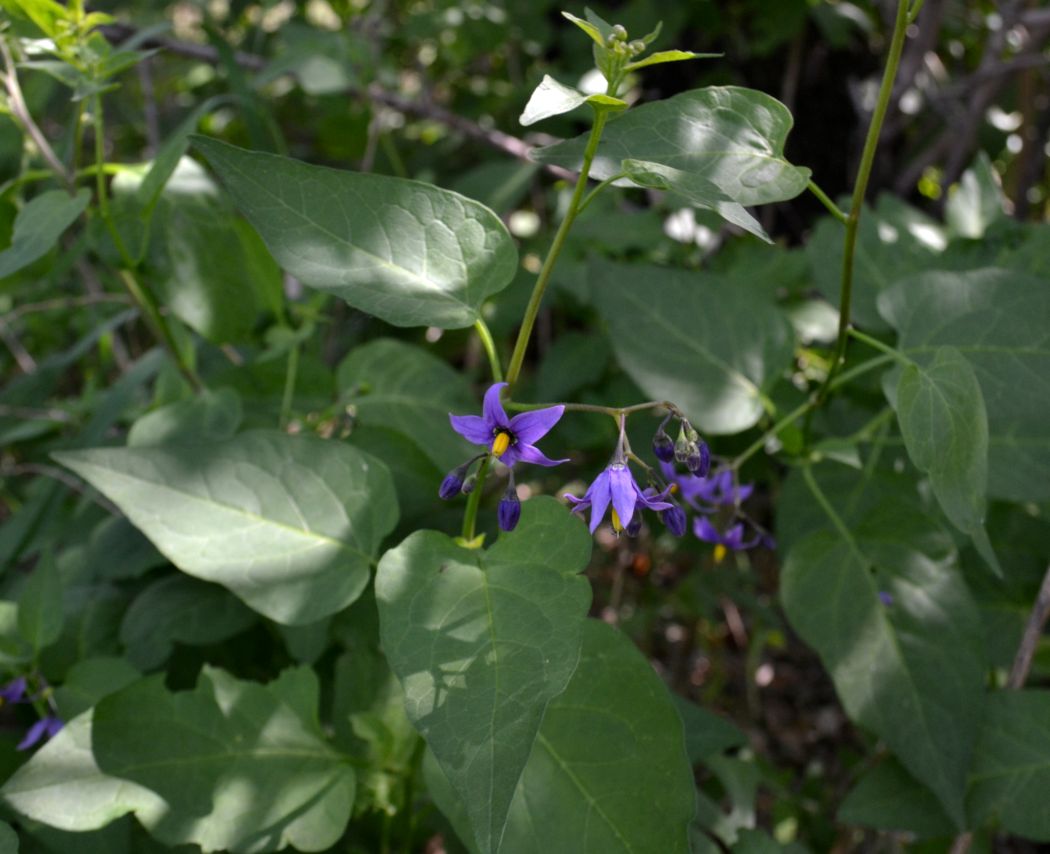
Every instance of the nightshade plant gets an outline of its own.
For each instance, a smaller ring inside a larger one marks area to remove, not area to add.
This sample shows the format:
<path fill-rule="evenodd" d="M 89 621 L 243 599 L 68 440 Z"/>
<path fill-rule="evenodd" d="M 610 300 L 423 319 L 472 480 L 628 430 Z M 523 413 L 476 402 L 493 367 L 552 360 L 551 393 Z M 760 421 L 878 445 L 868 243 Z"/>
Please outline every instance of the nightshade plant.
<path fill-rule="evenodd" d="M 710 86 L 638 103 L 639 83 L 654 66 L 720 57 L 657 46 L 661 25 L 643 37 L 586 9 L 563 17 L 593 60 L 597 91 L 544 76 L 525 103 L 521 125 L 588 116 L 586 133 L 536 149 L 485 203 L 408 174 L 450 177 L 436 168 L 407 169 L 386 109 L 410 113 L 370 38 L 414 38 L 423 4 L 405 4 L 406 26 L 350 32 L 274 24 L 297 4 L 253 4 L 236 23 L 276 48 L 273 61 L 236 48 L 211 24 L 205 46 L 128 28 L 77 0 L 1 0 L 4 107 L 0 240 L 3 359 L 0 669 L 5 754 L 0 851 L 267 851 L 694 854 L 920 846 L 959 852 L 1005 835 L 1050 842 L 1050 691 L 1041 634 L 1050 606 L 1050 292 L 1047 226 L 1008 219 L 991 162 L 979 158 L 948 200 L 944 224 L 896 198 L 865 199 L 909 27 L 922 27 L 922 0 L 899 0 L 847 210 L 783 153 L 793 116 L 777 98 L 740 86 Z M 134 90 L 155 132 L 154 71 L 168 55 L 207 62 L 171 85 L 193 109 L 138 163 Z M 789 248 L 753 210 L 811 193 L 827 211 L 804 248 Z M 325 104 L 326 162 L 349 160 L 347 121 L 361 133 L 360 170 L 332 169 L 286 155 L 304 147 L 306 105 Z M 665 238 L 656 211 L 697 215 L 727 246 L 708 259 Z M 458 75 L 454 34 L 413 46 L 412 65 Z M 527 185 L 558 214 L 550 240 L 521 226 Z M 507 23 L 502 5 L 453 6 L 463 30 Z M 815 715 L 777 726 L 776 687 Z M 348 86 L 372 99 L 366 119 L 345 115 Z M 354 15 L 358 4 L 309 4 L 310 16 Z M 808 669 L 803 679 L 775 675 L 789 652 Z M 731 638 L 738 661 L 709 675 Z M 274 118 L 279 99 L 290 98 L 297 124 Z M 519 19 L 542 32 L 545 5 Z"/>

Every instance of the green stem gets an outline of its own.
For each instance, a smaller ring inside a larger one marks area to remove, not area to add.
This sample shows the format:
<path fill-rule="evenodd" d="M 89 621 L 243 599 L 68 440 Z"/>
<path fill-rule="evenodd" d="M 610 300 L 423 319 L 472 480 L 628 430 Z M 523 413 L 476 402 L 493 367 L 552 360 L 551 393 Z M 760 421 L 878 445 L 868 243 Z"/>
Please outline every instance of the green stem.
<path fill-rule="evenodd" d="M 804 480 L 817 502 L 821 507 L 837 531 L 849 546 L 851 551 L 865 567 L 869 566 L 869 561 L 858 547 L 854 538 L 842 518 L 838 515 L 830 501 L 817 482 L 812 472 L 812 467 L 808 464 L 802 467 Z"/>
<path fill-rule="evenodd" d="M 491 457 L 486 457 L 482 462 L 477 473 L 477 479 L 474 489 L 469 495 L 463 522 L 462 539 L 468 543 L 474 540 L 477 513 L 485 483 L 491 463 Z"/>
<path fill-rule="evenodd" d="M 899 0 L 890 48 L 876 103 L 862 153 L 851 201 L 851 205 L 846 224 L 839 304 L 840 308 L 838 335 L 829 372 L 817 394 L 817 405 L 822 404 L 828 393 L 833 380 L 844 361 L 850 320 L 855 251 L 862 208 L 884 119 L 889 105 L 905 39 L 908 22 L 909 0 Z"/>
<path fill-rule="evenodd" d="M 915 365 L 914 361 L 895 348 L 873 337 L 861 332 L 855 328 L 851 328 L 847 333 L 852 337 L 887 355 L 905 365 Z"/>
<path fill-rule="evenodd" d="M 285 379 L 279 418 L 279 425 L 281 429 L 287 428 L 293 402 L 299 365 L 300 343 L 297 339 L 289 351 Z"/>
<path fill-rule="evenodd" d="M 626 177 L 626 174 L 621 172 L 614 175 L 604 180 L 591 190 L 583 200 L 580 205 L 577 211 L 577 216 L 582 213 L 599 193 L 616 181 Z"/>
<path fill-rule="evenodd" d="M 498 383 L 503 381 L 503 377 L 501 365 L 492 334 L 484 320 L 479 317 L 474 324 L 475 329 L 477 332 L 488 357 L 494 382 Z"/>
<path fill-rule="evenodd" d="M 908 13 L 908 24 L 912 24 L 917 18 L 924 4 L 925 0 L 914 0 L 911 8 Z"/>
<path fill-rule="evenodd" d="M 734 469 L 739 469 L 741 465 L 763 448 L 769 439 L 794 422 L 814 409 L 819 403 L 815 396 L 801 404 L 778 421 L 732 461 L 729 466 Z M 891 361 L 892 357 L 887 354 L 875 358 L 855 367 L 837 378 L 830 388 L 834 389 L 849 382 L 856 377 L 864 374 Z"/>
<path fill-rule="evenodd" d="M 167 322 L 161 313 L 158 304 L 151 291 L 139 283 L 132 272 L 137 265 L 130 255 L 111 214 L 106 177 L 104 143 L 104 120 L 101 95 L 95 94 L 93 114 L 96 187 L 100 214 L 126 269 L 118 270 L 118 276 L 152 328 L 154 334 L 170 353 L 178 369 L 194 390 L 199 392 L 204 388 L 203 383 L 184 358 Z"/>
<path fill-rule="evenodd" d="M 566 411 L 588 412 L 606 414 L 616 418 L 649 409 L 664 408 L 681 417 L 681 411 L 672 403 L 668 401 L 649 401 L 625 407 L 614 407 L 591 404 L 574 403 L 570 402 L 557 404 L 553 403 L 523 404 L 510 401 L 504 401 L 505 408 L 515 411 L 531 411 L 559 405 L 563 406 Z"/>
<path fill-rule="evenodd" d="M 415 792 L 416 779 L 418 775 L 423 758 L 426 744 L 422 738 L 418 738 L 409 762 L 409 766 L 406 778 L 401 813 L 402 839 L 402 854 L 411 854 L 413 848 L 412 843 L 414 820 L 412 809 Z"/>
<path fill-rule="evenodd" d="M 607 116 L 606 111 L 598 111 L 585 149 L 580 173 L 566 215 L 559 227 L 539 274 L 523 318 L 507 372 L 506 380 L 512 388 L 519 377 L 533 327 L 556 262 L 579 209 L 588 180 L 590 169 L 595 156 Z"/>
<path fill-rule="evenodd" d="M 814 181 L 810 180 L 806 186 L 813 194 L 837 220 L 844 224 L 848 224 L 848 216 L 837 205 Z"/>

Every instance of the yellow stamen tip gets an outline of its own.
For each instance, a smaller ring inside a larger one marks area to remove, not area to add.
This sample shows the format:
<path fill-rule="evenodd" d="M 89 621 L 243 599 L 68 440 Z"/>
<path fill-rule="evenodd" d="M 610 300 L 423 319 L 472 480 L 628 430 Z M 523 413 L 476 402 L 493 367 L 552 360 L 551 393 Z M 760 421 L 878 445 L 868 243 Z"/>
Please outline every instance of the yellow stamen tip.
<path fill-rule="evenodd" d="M 673 495 L 679 492 L 679 487 L 677 483 L 672 483 L 669 487 L 669 494 Z"/>
<path fill-rule="evenodd" d="M 612 527 L 617 534 L 618 534 L 624 530 L 619 516 L 616 510 L 614 508 L 611 512 Z"/>
<path fill-rule="evenodd" d="M 715 564 L 720 564 L 725 558 L 727 554 L 727 547 L 723 544 L 720 543 L 715 546 L 713 555 Z"/>
<path fill-rule="evenodd" d="M 493 441 L 491 448 L 491 452 L 494 457 L 499 458 L 506 452 L 510 445 L 511 437 L 509 433 L 505 432 L 499 432 Z"/>

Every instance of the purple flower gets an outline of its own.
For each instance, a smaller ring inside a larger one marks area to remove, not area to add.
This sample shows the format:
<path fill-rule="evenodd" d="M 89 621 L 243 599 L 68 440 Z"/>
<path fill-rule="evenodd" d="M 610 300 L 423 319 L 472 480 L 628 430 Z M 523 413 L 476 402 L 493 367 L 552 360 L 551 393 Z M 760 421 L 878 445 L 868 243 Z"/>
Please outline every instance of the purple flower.
<path fill-rule="evenodd" d="M 687 522 L 686 512 L 679 505 L 673 504 L 670 508 L 660 512 L 661 518 L 668 530 L 675 536 L 679 537 L 683 536 L 686 530 Z"/>
<path fill-rule="evenodd" d="M 582 498 L 569 495 L 564 496 L 573 504 L 573 512 L 582 512 L 590 507 L 591 513 L 589 528 L 592 533 L 597 529 L 611 503 L 613 528 L 618 533 L 629 528 L 634 517 L 636 508 L 640 506 L 656 511 L 668 510 L 675 505 L 665 500 L 666 494 L 647 495 L 639 488 L 626 462 L 618 455 L 594 480 Z"/>
<path fill-rule="evenodd" d="M 500 393 L 507 383 L 496 383 L 489 388 L 484 397 L 483 416 L 449 416 L 453 429 L 474 444 L 483 446 L 495 457 L 509 467 L 518 461 L 545 466 L 557 465 L 568 460 L 550 460 L 533 444 L 548 433 L 562 416 L 565 407 L 560 405 L 521 413 L 512 418 L 508 417 L 500 401 Z"/>
<path fill-rule="evenodd" d="M 740 551 L 749 549 L 759 544 L 763 539 L 762 534 L 757 534 L 750 540 L 744 540 L 744 523 L 734 524 L 723 533 L 718 530 L 707 517 L 701 516 L 694 519 L 693 530 L 696 537 L 702 541 L 715 544 L 714 557 L 716 563 L 720 563 L 725 557 L 728 551 Z"/>
<path fill-rule="evenodd" d="M 27 684 L 24 676 L 20 676 L 7 683 L 0 691 L 0 700 L 7 703 L 17 703 L 22 701 L 25 696 Z"/>
<path fill-rule="evenodd" d="M 723 469 L 708 478 L 678 475 L 673 464 L 662 463 L 661 468 L 664 477 L 670 482 L 676 483 L 681 491 L 682 500 L 701 512 L 711 513 L 721 507 L 736 507 L 753 494 L 754 484 L 734 485 L 732 469 Z"/>
<path fill-rule="evenodd" d="M 506 532 L 513 531 L 517 525 L 521 515 L 521 505 L 513 481 L 505 491 L 497 507 L 497 516 L 500 529 Z"/>
<path fill-rule="evenodd" d="M 63 728 L 63 721 L 53 714 L 48 714 L 32 725 L 16 748 L 18 750 L 26 750 L 38 743 L 45 735 L 50 739 Z"/>

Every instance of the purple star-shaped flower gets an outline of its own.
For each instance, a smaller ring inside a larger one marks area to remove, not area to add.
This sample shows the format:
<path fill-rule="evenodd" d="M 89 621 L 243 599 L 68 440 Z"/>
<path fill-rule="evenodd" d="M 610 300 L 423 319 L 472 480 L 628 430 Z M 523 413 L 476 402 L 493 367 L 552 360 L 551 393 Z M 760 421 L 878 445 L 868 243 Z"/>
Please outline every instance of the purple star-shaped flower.
<path fill-rule="evenodd" d="M 0 689 L 0 700 L 7 703 L 14 703 L 21 702 L 26 694 L 27 683 L 24 676 L 20 676 L 11 681 Z"/>
<path fill-rule="evenodd" d="M 735 507 L 749 498 L 755 488 L 753 484 L 734 485 L 732 471 L 725 468 L 708 478 L 700 478 L 689 475 L 679 475 L 676 471 L 674 465 L 669 463 L 661 463 L 661 469 L 664 476 L 669 482 L 677 483 L 684 501 L 701 512 L 711 512 L 720 507 Z"/>
<path fill-rule="evenodd" d="M 51 738 L 63 728 L 63 721 L 55 715 L 48 714 L 32 725 L 16 748 L 18 750 L 26 750 L 33 746 L 45 736 Z"/>
<path fill-rule="evenodd" d="M 711 543 L 715 545 L 714 557 L 716 563 L 720 563 L 728 551 L 738 551 L 747 550 L 767 540 L 760 532 L 748 540 L 744 540 L 744 523 L 738 523 L 731 526 L 724 533 L 719 531 L 710 521 L 707 517 L 699 516 L 694 519 L 693 530 L 696 537 L 702 541 Z"/>
<path fill-rule="evenodd" d="M 496 383 L 485 392 L 482 416 L 462 415 L 449 415 L 453 429 L 472 443 L 484 447 L 495 457 L 509 467 L 518 461 L 545 466 L 554 466 L 569 460 L 550 460 L 533 444 L 549 432 L 562 416 L 564 409 L 562 405 L 524 412 L 509 418 L 500 401 L 501 391 L 508 383 Z"/>
<path fill-rule="evenodd" d="M 626 462 L 614 461 L 593 480 L 582 499 L 569 495 L 564 496 L 573 504 L 573 512 L 582 512 L 590 507 L 591 513 L 589 528 L 592 534 L 596 530 L 611 502 L 613 509 L 613 527 L 618 531 L 628 529 L 637 507 L 641 506 L 656 511 L 670 510 L 675 505 L 665 500 L 666 492 L 648 496 L 637 484 Z"/>

